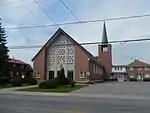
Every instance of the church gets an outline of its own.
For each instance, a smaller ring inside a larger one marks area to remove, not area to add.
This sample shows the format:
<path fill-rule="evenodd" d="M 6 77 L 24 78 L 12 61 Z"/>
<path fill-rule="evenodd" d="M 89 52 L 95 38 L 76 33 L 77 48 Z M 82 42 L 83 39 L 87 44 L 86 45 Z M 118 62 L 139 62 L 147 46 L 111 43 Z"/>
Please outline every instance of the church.
<path fill-rule="evenodd" d="M 102 38 L 102 42 L 98 47 L 98 55 L 94 56 L 81 45 L 76 41 L 68 34 L 62 29 L 60 27 L 54 34 L 39 51 L 34 57 L 32 60 L 33 62 L 33 72 L 34 76 L 39 75 L 40 80 L 47 80 L 55 78 L 57 74 L 61 67 L 63 67 L 65 71 L 65 76 L 77 82 L 100 82 L 106 80 L 111 76 L 112 66 L 111 44 L 108 44 L 108 41 L 107 36 L 105 22 L 104 24 Z"/>

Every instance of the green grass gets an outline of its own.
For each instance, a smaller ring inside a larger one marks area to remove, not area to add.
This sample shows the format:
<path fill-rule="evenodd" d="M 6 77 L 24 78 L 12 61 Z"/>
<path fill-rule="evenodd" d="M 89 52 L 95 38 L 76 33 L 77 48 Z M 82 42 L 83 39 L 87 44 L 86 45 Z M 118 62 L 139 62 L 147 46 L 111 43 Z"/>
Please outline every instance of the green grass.
<path fill-rule="evenodd" d="M 84 87 L 88 86 L 86 85 L 76 85 L 75 87 L 65 86 L 55 88 L 49 89 L 42 89 L 38 87 L 28 88 L 16 90 L 17 91 L 22 91 L 35 92 L 51 92 L 64 93 L 68 93 L 81 88 Z"/>

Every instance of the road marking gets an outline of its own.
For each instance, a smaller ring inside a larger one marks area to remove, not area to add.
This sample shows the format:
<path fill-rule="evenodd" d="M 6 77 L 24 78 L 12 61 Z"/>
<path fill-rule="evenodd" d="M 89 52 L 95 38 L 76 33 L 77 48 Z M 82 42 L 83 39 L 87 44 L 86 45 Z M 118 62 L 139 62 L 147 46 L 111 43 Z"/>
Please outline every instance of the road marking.
<path fill-rule="evenodd" d="M 41 108 L 37 108 L 29 107 L 15 106 L 9 106 L 9 108 L 18 109 L 31 110 L 38 110 L 43 111 L 54 112 L 59 113 L 57 112 L 66 113 L 83 113 L 83 112 L 75 110 L 63 109 L 57 109 L 49 108 L 51 109 Z M 7 108 L 8 110 L 8 106 L 0 105 L 1 108 Z"/>

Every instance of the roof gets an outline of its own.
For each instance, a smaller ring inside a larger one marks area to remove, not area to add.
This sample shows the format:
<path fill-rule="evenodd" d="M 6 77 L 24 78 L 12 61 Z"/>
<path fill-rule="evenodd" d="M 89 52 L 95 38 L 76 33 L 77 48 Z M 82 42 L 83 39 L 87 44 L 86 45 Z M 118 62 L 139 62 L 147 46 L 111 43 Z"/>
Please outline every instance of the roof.
<path fill-rule="evenodd" d="M 105 22 L 104 21 L 103 31 L 102 40 L 102 44 L 108 44 L 108 41 L 106 28 Z"/>
<path fill-rule="evenodd" d="M 143 62 L 137 59 L 138 60 L 136 60 L 133 62 L 127 65 L 128 67 L 132 67 L 130 66 L 135 67 L 145 67 L 150 66 L 150 64 Z"/>
<path fill-rule="evenodd" d="M 11 59 L 10 57 L 7 61 L 8 63 L 21 64 L 28 65 L 28 64 L 20 60 L 14 59 L 15 58 Z"/>
<path fill-rule="evenodd" d="M 112 65 L 112 67 L 126 67 L 128 65 Z"/>
<path fill-rule="evenodd" d="M 39 51 L 33 58 L 32 61 L 36 58 L 39 53 L 46 47 L 54 40 L 55 40 L 55 37 L 56 39 L 58 35 L 62 34 L 70 38 L 75 44 L 76 45 L 78 45 L 82 50 L 83 51 L 84 51 L 87 56 L 91 59 L 95 61 L 97 61 L 97 59 L 88 51 L 77 42 L 63 30 L 60 28 L 58 28 L 58 29 L 54 34 L 46 43 Z"/>

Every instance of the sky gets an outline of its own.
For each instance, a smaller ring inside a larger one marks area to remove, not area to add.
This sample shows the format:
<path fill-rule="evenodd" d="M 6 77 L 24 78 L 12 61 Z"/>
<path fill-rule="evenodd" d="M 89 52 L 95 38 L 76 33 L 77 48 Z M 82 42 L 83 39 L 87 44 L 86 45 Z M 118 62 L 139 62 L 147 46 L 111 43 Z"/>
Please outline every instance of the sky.
<path fill-rule="evenodd" d="M 61 3 L 60 0 L 36 0 L 40 5 L 48 15 L 48 16 L 41 10 L 34 0 L 0 0 L 0 16 L 2 24 L 4 28 L 11 27 L 29 26 L 51 24 L 70 22 L 74 22 L 77 21 L 70 13 Z M 81 21 L 88 20 L 101 19 L 118 17 L 127 16 L 150 14 L 149 0 L 89 0 L 62 0 L 70 9 Z M 106 21 L 106 25 L 108 38 L 109 41 L 116 40 L 134 39 L 143 38 L 150 38 L 150 17 L 144 17 L 146 18 L 141 18 L 121 20 L 111 21 Z M 39 28 L 21 29 L 6 29 L 7 39 L 8 43 L 7 46 L 25 46 L 44 45 L 46 42 L 54 33 L 58 29 L 57 25 L 52 27 Z M 127 43 L 122 44 L 118 43 L 112 45 L 112 52 L 113 64 L 128 64 L 136 59 L 138 59 L 148 63 L 150 63 L 150 41 L 145 42 Z M 79 43 L 86 42 L 100 42 L 102 39 L 103 22 L 99 22 L 95 23 L 81 24 L 72 25 L 58 26 L 60 27 Z M 33 49 L 10 49 L 9 54 L 11 58 L 13 57 L 20 60 L 32 64 L 31 60 L 40 48 L 35 48 Z M 98 56 L 98 45 L 86 45 L 85 48 L 91 52 L 94 56 Z"/>

